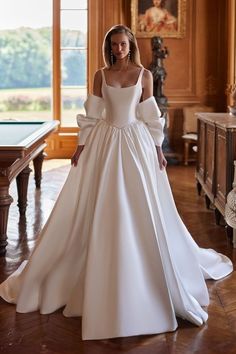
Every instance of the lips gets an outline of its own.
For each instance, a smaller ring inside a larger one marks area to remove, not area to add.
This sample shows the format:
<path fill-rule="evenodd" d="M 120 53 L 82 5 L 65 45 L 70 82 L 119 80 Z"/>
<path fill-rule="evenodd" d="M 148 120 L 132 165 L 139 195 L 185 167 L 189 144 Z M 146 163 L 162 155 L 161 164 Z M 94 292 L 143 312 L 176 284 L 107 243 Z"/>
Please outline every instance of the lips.
<path fill-rule="evenodd" d="M 121 57 L 125 56 L 125 53 L 116 53 L 115 56 L 117 57 Z"/>

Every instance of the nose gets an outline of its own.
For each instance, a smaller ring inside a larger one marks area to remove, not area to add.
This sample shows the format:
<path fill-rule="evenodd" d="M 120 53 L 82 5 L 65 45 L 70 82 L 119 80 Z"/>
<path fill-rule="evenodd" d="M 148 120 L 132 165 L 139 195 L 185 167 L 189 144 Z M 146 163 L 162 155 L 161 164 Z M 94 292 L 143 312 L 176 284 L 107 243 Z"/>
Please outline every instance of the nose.
<path fill-rule="evenodd" d="M 121 44 L 119 44 L 117 49 L 119 53 L 122 49 L 122 48 Z"/>

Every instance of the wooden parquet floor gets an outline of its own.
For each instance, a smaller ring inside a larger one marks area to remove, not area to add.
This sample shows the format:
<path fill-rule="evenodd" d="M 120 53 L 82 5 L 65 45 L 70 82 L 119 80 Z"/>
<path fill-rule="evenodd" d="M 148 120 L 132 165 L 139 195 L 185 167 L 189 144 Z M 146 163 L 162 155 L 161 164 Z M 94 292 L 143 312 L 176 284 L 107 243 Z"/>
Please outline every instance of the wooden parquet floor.
<path fill-rule="evenodd" d="M 236 354 L 236 273 L 232 274 L 223 280 L 207 282 L 211 300 L 208 310 L 209 314 L 208 323 L 199 328 L 183 320 L 178 320 L 180 326 L 175 332 L 157 335 L 132 337 L 95 341 L 81 341 L 81 318 L 64 318 L 61 310 L 49 315 L 40 315 L 39 313 L 19 314 L 15 313 L 15 306 L 0 300 L 0 353 L 45 354 L 59 353 L 70 354 L 113 354 L 117 353 L 138 354 L 188 354 L 192 353 L 207 354 Z M 0 281 L 2 281 L 17 268 L 22 261 L 27 258 L 35 243 L 37 236 L 48 217 L 67 175 L 69 168 L 69 161 L 52 161 L 45 161 L 44 168 L 44 173 L 41 191 L 35 191 L 32 176 L 29 187 L 27 217 L 20 220 L 15 200 L 10 209 L 9 224 L 8 230 L 9 242 L 6 257 L 0 257 Z M 203 196 L 198 196 L 195 188 L 194 167 L 170 166 L 168 172 L 176 203 L 181 216 L 192 235 L 201 247 L 212 248 L 227 255 L 235 262 L 235 251 L 226 236 L 224 226 L 216 226 L 213 211 L 205 208 Z M 17 194 L 14 182 L 10 190 L 14 198 Z M 101 327 L 103 321 L 101 317 Z"/>

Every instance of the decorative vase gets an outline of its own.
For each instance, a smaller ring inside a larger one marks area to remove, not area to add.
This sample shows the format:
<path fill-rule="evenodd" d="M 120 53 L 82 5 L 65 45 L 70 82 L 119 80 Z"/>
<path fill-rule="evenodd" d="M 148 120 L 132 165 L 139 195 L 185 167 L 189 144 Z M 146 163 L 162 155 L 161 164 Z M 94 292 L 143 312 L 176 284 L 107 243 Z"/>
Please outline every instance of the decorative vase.
<path fill-rule="evenodd" d="M 236 106 L 228 106 L 229 111 L 230 115 L 235 116 L 236 116 Z"/>

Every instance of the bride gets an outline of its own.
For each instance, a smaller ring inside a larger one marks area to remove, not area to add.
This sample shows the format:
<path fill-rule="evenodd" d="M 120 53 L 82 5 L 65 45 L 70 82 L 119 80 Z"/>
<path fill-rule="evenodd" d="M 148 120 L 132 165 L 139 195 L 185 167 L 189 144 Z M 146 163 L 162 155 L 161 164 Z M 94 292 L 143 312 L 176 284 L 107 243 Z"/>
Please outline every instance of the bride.
<path fill-rule="evenodd" d="M 141 66 L 136 40 L 130 29 L 118 24 L 109 30 L 104 40 L 103 50 L 105 67 L 95 73 L 93 94 L 89 95 L 85 104 L 86 116 L 78 115 L 78 123 L 81 129 L 79 144 L 72 158 L 72 168 L 48 221 L 44 227 L 29 260 L 22 263 L 18 270 L 0 285 L 0 294 L 6 301 L 16 304 L 16 311 L 22 313 L 39 310 L 44 315 L 63 307 L 64 316 L 82 316 L 82 339 L 97 339 L 174 331 L 177 327 L 177 317 L 181 317 L 199 326 L 206 322 L 208 316 L 206 310 L 209 300 L 205 279 L 220 279 L 232 272 L 232 263 L 228 258 L 210 249 L 200 249 L 190 235 L 177 212 L 165 170 L 166 162 L 161 149 L 164 122 L 152 93 L 152 77 L 150 72 Z"/>

